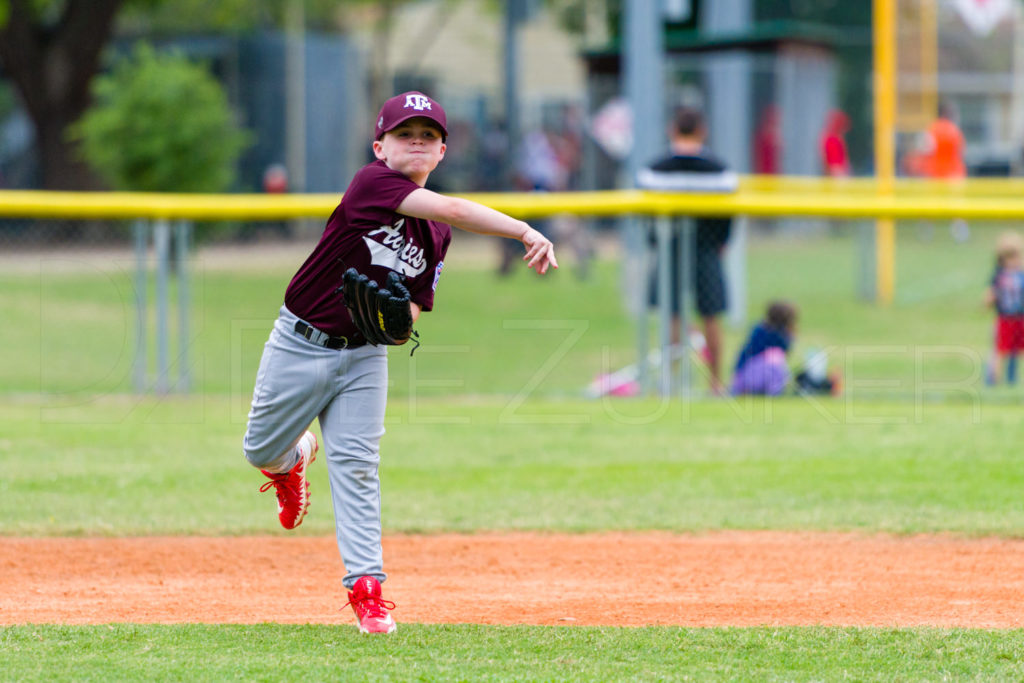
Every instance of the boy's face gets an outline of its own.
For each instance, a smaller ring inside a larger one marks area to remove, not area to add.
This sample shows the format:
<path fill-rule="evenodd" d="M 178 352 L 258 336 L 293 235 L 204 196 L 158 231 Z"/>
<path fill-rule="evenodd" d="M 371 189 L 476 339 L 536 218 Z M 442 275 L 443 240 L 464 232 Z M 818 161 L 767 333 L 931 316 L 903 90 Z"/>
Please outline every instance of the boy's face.
<path fill-rule="evenodd" d="M 373 150 L 376 158 L 385 162 L 388 167 L 401 173 L 421 185 L 425 184 L 427 177 L 444 157 L 446 146 L 442 139 L 442 133 L 433 122 L 424 118 L 412 118 L 386 133 L 380 140 L 373 143 Z"/>

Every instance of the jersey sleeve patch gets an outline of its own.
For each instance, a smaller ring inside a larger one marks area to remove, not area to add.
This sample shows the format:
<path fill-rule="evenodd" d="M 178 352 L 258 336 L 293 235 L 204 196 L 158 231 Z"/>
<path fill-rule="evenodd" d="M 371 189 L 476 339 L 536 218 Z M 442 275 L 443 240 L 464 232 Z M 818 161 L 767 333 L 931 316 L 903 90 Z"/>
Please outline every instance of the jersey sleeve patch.
<path fill-rule="evenodd" d="M 439 261 L 435 269 L 434 277 L 432 287 L 432 291 L 436 292 L 436 291 L 444 264 L 443 261 Z"/>

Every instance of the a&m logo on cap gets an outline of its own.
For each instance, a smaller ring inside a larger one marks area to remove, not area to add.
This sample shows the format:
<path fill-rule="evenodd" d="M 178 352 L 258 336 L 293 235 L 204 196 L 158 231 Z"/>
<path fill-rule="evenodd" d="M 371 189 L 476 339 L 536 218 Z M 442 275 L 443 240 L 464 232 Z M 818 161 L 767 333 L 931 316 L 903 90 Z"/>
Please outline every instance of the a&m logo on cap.
<path fill-rule="evenodd" d="M 440 104 L 421 92 L 415 91 L 409 91 L 389 98 L 382 107 L 375 128 L 375 139 L 379 141 L 387 131 L 395 128 L 411 118 L 424 117 L 431 120 L 440 129 L 443 138 L 447 137 L 447 129 L 445 112 Z M 0 0 L 1 6 L 4 0 Z"/>
<path fill-rule="evenodd" d="M 427 110 L 431 110 L 431 104 L 429 98 L 421 94 L 407 94 L 404 107 L 409 108 L 411 107 L 418 111 Z"/>

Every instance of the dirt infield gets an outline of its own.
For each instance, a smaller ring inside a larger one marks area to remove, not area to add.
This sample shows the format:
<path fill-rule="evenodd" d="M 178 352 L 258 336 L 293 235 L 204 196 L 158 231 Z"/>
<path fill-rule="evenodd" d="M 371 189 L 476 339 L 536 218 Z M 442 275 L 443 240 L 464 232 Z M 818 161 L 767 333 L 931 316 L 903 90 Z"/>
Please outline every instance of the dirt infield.
<path fill-rule="evenodd" d="M 567 535 L 525 533 L 386 537 L 385 558 L 390 577 L 385 595 L 396 602 L 398 622 L 581 625 L 823 625 L 1015 627 L 1024 626 L 1024 540 L 759 532 L 729 532 L 703 535 L 656 533 L 614 533 Z M 340 583 L 342 571 L 333 537 L 254 537 L 30 538 L 0 537 L 0 624 L 137 622 L 142 623 L 351 623 Z"/>

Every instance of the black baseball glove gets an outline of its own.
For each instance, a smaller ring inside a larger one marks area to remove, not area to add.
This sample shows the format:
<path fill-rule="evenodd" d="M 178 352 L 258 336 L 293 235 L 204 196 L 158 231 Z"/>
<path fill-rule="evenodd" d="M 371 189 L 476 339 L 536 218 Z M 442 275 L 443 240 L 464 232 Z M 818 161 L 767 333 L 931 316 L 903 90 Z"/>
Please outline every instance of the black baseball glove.
<path fill-rule="evenodd" d="M 356 327 L 369 343 L 375 345 L 403 345 L 412 337 L 418 348 L 418 334 L 414 331 L 409 291 L 403 284 L 400 276 L 392 270 L 383 288 L 364 274 L 360 274 L 355 268 L 350 268 L 343 274 L 343 286 L 339 289 L 343 294 L 345 304 Z"/>

